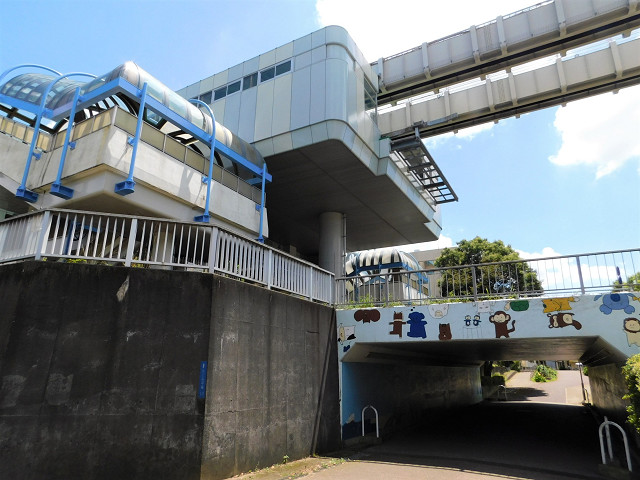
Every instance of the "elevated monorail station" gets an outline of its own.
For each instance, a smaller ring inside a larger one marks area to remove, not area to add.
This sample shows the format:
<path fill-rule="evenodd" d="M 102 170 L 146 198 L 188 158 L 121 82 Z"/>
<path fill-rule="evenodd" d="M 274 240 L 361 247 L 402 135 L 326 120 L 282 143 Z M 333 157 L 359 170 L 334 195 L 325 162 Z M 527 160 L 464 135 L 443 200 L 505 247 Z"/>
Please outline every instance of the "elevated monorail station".
<path fill-rule="evenodd" d="M 161 478 L 218 480 L 313 453 L 337 452 L 346 440 L 364 436 L 373 412 L 384 436 L 412 426 L 444 408 L 472 406 L 487 398 L 480 365 L 492 360 L 545 358 L 580 362 L 588 366 L 593 405 L 611 418 L 625 415 L 620 364 L 640 349 L 640 298 L 636 291 L 640 249 L 445 268 L 427 268 L 395 246 L 438 239 L 447 203 L 459 198 L 422 139 L 640 83 L 640 2 L 636 0 L 549 0 L 371 63 L 342 26 L 328 26 L 173 92 L 132 61 L 103 72 L 59 72 L 52 66 L 22 64 L 0 72 L 0 478 Z"/>
<path fill-rule="evenodd" d="M 546 107 L 640 82 L 640 18 L 637 1 L 608 0 L 605 7 L 559 0 L 543 3 L 369 64 L 345 29 L 332 25 L 197 82 L 175 93 L 131 62 L 99 77 L 84 73 L 63 73 L 31 65 L 9 69 L 0 76 L 0 173 L 0 208 L 13 214 L 52 207 L 213 222 L 313 262 L 340 276 L 346 252 L 435 240 L 442 229 L 441 204 L 459 199 L 420 138 Z M 611 40 L 587 51 L 562 57 L 568 51 L 607 37 Z M 547 63 L 526 63 L 542 58 L 553 58 Z"/>

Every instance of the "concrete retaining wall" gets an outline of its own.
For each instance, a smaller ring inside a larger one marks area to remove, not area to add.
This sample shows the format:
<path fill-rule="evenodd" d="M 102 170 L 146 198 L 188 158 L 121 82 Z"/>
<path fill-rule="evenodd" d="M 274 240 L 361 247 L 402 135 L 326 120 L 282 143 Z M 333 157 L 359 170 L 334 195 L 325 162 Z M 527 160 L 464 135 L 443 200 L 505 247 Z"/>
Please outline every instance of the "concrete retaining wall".
<path fill-rule="evenodd" d="M 626 407 L 629 403 L 621 397 L 628 393 L 623 375 L 621 370 L 623 363 L 592 367 L 588 367 L 590 389 L 592 397 L 591 402 L 599 411 L 602 415 L 606 415 L 611 420 L 624 424 L 626 420 Z"/>
<path fill-rule="evenodd" d="M 318 450 L 335 448 L 339 439 L 335 328 L 331 328 L 331 309 L 240 282 L 204 274 L 106 266 L 30 262 L 0 266 L 0 478 L 40 479 L 163 478 L 178 479 L 221 478 L 247 469 L 310 453 L 316 444 Z M 200 361 L 209 359 L 209 374 L 206 400 L 197 399 Z"/>
<path fill-rule="evenodd" d="M 304 457 L 316 451 L 336 450 L 340 443 L 336 337 L 335 323 L 332 319 L 332 309 L 290 296 L 281 295 L 243 283 L 233 282 L 217 277 L 214 286 L 215 296 L 211 338 L 209 384 L 206 405 L 202 479 L 225 478 L 237 473 L 282 462 L 285 455 L 292 459 Z"/>

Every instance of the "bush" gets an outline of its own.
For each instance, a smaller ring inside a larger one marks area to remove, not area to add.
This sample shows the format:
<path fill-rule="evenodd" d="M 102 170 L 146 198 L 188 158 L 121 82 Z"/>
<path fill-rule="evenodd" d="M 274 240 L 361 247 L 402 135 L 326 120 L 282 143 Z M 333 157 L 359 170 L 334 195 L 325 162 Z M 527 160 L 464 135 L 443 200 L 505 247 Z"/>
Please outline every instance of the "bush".
<path fill-rule="evenodd" d="M 557 372 L 556 370 L 545 365 L 539 365 L 536 369 L 532 378 L 536 382 L 543 382 L 552 381 L 557 379 Z"/>
<path fill-rule="evenodd" d="M 627 406 L 628 417 L 627 418 L 628 423 L 634 427 L 639 434 L 640 432 L 640 354 L 636 354 L 628 359 L 622 370 L 625 380 L 628 393 L 622 398 L 629 400 L 629 406 Z"/>

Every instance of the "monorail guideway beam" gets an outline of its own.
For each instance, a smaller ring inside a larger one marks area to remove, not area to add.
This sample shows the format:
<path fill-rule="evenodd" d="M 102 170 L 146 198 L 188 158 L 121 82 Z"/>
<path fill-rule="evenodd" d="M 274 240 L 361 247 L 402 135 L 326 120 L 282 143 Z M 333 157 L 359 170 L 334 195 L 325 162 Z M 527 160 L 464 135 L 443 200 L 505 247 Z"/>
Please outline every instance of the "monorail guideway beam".
<path fill-rule="evenodd" d="M 444 90 L 439 93 L 412 100 L 395 107 L 381 108 L 378 112 L 378 125 L 382 134 L 395 140 L 409 138 L 415 136 L 416 128 L 422 138 L 476 125 L 562 104 L 575 100 L 640 84 L 640 36 L 630 39 L 621 39 L 609 42 L 607 47 L 569 58 L 558 58 L 536 68 L 526 69 L 520 73 L 508 72 L 454 88 Z"/>
<path fill-rule="evenodd" d="M 626 35 L 634 29 L 640 27 L 640 8 L 638 0 L 607 0 L 600 2 L 556 0 L 541 3 L 468 29 L 377 61 L 371 64 L 381 80 L 378 104 L 393 103 L 457 83 L 505 69 L 509 70 L 514 66 L 572 49 L 620 34 Z"/>

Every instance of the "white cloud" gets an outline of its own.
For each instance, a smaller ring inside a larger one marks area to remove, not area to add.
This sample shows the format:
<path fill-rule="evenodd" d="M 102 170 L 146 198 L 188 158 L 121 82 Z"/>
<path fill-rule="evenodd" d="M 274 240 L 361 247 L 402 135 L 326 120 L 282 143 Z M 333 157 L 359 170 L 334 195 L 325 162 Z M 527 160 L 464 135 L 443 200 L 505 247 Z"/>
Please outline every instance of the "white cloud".
<path fill-rule="evenodd" d="M 459 130 L 457 133 L 450 132 L 437 136 L 428 138 L 423 141 L 428 150 L 436 147 L 449 140 L 455 140 L 457 139 L 469 141 L 476 137 L 479 134 L 483 132 L 490 131 L 496 123 L 490 122 L 470 127 Z"/>
<path fill-rule="evenodd" d="M 604 94 L 568 104 L 565 108 L 558 109 L 554 123 L 562 138 L 562 144 L 557 154 L 548 158 L 552 163 L 562 166 L 571 166 L 586 165 L 595 169 L 597 179 L 609 174 L 630 161 L 640 160 L 640 141 L 638 137 L 640 121 L 640 87 L 632 87 L 621 90 L 618 94 Z"/>
<path fill-rule="evenodd" d="M 522 259 L 536 259 L 548 257 L 552 257 L 561 256 L 562 254 L 554 250 L 553 247 L 544 247 L 541 252 L 535 252 L 531 253 L 516 249 L 516 251 Z"/>
<path fill-rule="evenodd" d="M 402 245 L 397 247 L 399 250 L 407 252 L 423 251 L 453 247 L 455 244 L 452 239 L 444 235 L 441 235 L 438 240 L 430 242 L 425 242 L 413 244 Z"/>
<path fill-rule="evenodd" d="M 316 8 L 319 23 L 324 26 L 331 25 L 339 25 L 347 29 L 370 63 L 378 58 L 392 55 L 417 46 L 424 42 L 432 41 L 489 21 L 500 15 L 504 15 L 535 4 L 535 0 L 478 0 L 435 1 L 395 0 L 392 8 L 387 0 L 316 0 Z"/>

